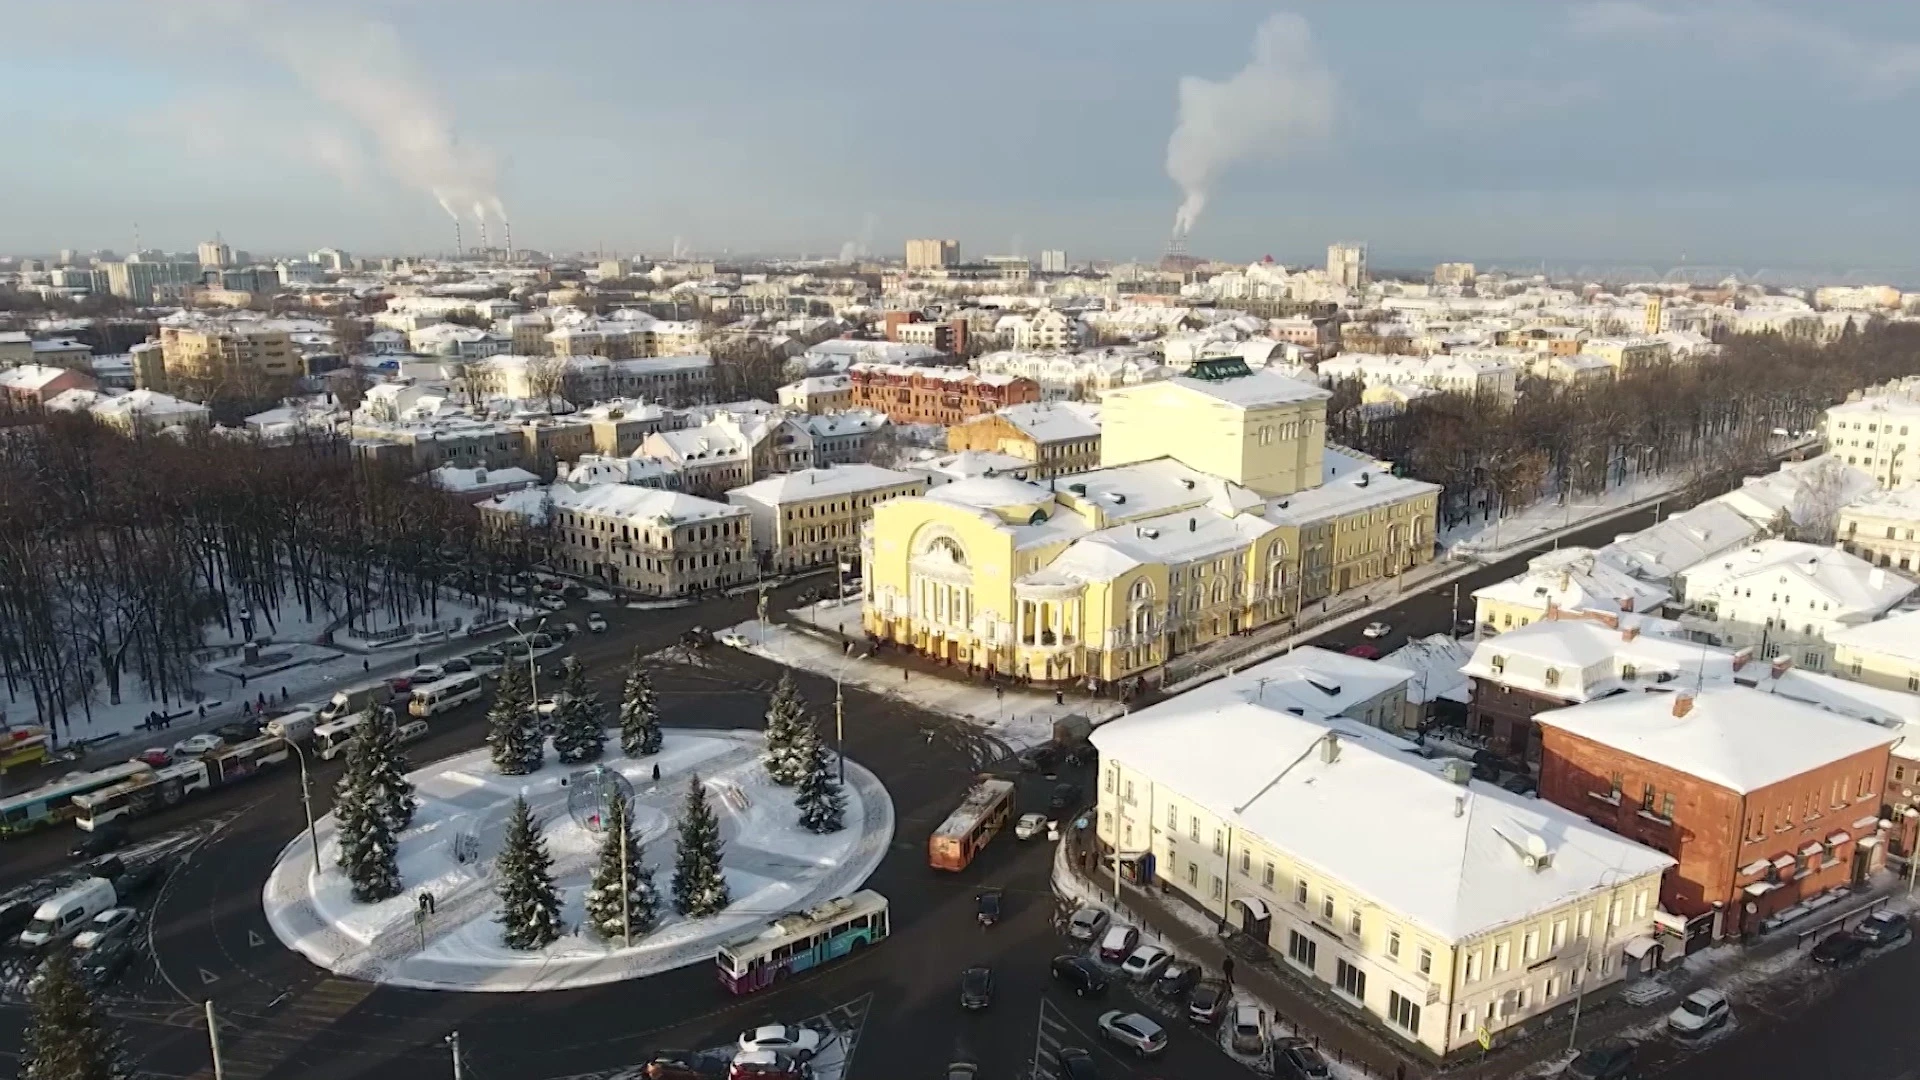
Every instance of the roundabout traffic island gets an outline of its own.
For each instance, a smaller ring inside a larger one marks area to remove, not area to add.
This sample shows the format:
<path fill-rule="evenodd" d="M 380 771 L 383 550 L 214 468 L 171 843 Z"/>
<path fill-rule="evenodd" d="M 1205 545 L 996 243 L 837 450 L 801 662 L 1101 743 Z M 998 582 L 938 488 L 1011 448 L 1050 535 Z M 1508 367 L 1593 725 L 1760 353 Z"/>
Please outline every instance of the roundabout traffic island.
<path fill-rule="evenodd" d="M 523 992 L 595 985 L 637 978 L 712 960 L 719 945 L 763 927 L 775 916 L 856 891 L 884 859 L 895 827 L 891 799 L 875 775 L 852 761 L 846 761 L 844 829 L 820 834 L 801 827 L 793 788 L 773 784 L 762 762 L 766 742 L 760 731 L 666 730 L 660 752 L 638 758 L 611 753 L 592 766 L 549 764 L 530 775 L 503 775 L 494 768 L 486 747 L 444 759 L 409 773 L 419 801 L 412 822 L 397 838 L 401 894 L 377 903 L 357 903 L 339 861 L 334 815 L 319 819 L 313 839 L 304 831 L 282 849 L 262 890 L 266 920 L 281 942 L 332 973 L 391 985 L 440 990 Z M 717 915 L 683 918 L 664 902 L 652 932 L 608 939 L 587 925 L 586 898 L 603 842 L 605 798 L 615 789 L 629 797 L 632 839 L 663 898 L 670 890 L 680 820 L 692 776 L 704 786 L 724 844 L 721 866 L 731 903 Z M 544 947 L 520 951 L 504 944 L 496 864 L 517 799 L 525 798 L 544 836 L 560 906 L 561 936 Z"/>

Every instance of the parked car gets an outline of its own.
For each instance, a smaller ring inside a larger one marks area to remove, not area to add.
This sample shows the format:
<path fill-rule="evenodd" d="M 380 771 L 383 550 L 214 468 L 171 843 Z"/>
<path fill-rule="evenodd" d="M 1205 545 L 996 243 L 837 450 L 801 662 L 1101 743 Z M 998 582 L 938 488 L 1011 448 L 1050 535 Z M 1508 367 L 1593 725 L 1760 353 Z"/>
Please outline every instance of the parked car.
<path fill-rule="evenodd" d="M 116 865 L 113 873 L 105 874 L 96 866 L 93 873 L 108 877 L 113 881 L 118 897 L 123 900 L 141 893 L 159 884 L 171 864 L 162 859 L 151 859 L 129 867 L 119 866 L 117 858 L 108 856 Z"/>
<path fill-rule="evenodd" d="M 1730 1017 L 1730 1004 L 1724 993 L 1711 989 L 1699 989 L 1688 995 L 1667 1017 L 1668 1027 L 1679 1035 L 1696 1035 L 1721 1027 Z"/>
<path fill-rule="evenodd" d="M 127 968 L 134 953 L 134 945 L 130 937 L 124 936 L 95 946 L 78 957 L 78 969 L 82 980 L 91 989 L 97 991 L 108 985 Z"/>
<path fill-rule="evenodd" d="M 696 648 L 704 648 L 712 644 L 714 640 L 713 633 L 700 626 L 695 626 L 681 634 L 681 643 L 687 647 Z"/>
<path fill-rule="evenodd" d="M 1296 1037 L 1287 1037 L 1276 1042 L 1274 1057 L 1276 1076 L 1284 1080 L 1331 1080 L 1331 1068 L 1325 1058 L 1308 1040 Z"/>
<path fill-rule="evenodd" d="M 608 622 L 600 612 L 590 612 L 586 619 L 586 627 L 589 632 L 598 633 L 606 631 Z"/>
<path fill-rule="evenodd" d="M 134 927 L 137 911 L 130 907 L 114 907 L 98 913 L 72 941 L 72 947 L 78 951 L 85 951 L 128 936 Z"/>
<path fill-rule="evenodd" d="M 12 941 L 31 920 L 40 901 L 24 897 L 19 899 L 0 902 L 0 944 Z"/>
<path fill-rule="evenodd" d="M 1230 1000 L 1228 985 L 1223 980 L 1206 979 L 1197 983 L 1188 994 L 1188 1018 L 1190 1022 L 1205 1026 L 1219 1024 L 1223 1019 Z"/>
<path fill-rule="evenodd" d="M 1140 936 L 1138 929 L 1124 924 L 1115 924 L 1107 930 L 1100 943 L 1099 956 L 1101 960 L 1117 964 L 1122 962 L 1138 947 Z"/>
<path fill-rule="evenodd" d="M 948 1065 L 946 1071 L 946 1080 L 978 1080 L 978 1067 L 975 1063 L 964 1061 L 955 1061 Z"/>
<path fill-rule="evenodd" d="M 1086 1049 L 1077 1047 L 1059 1049 L 1056 1054 L 1057 1073 L 1060 1080 L 1099 1080 L 1099 1071 L 1092 1056 Z"/>
<path fill-rule="evenodd" d="M 408 676 L 400 676 L 389 679 L 388 686 L 391 693 L 397 695 L 403 695 L 410 694 L 413 687 L 413 681 Z"/>
<path fill-rule="evenodd" d="M 473 669 L 473 664 L 467 659 L 460 657 L 452 657 L 442 662 L 442 666 L 448 675 L 470 673 Z"/>
<path fill-rule="evenodd" d="M 796 1025 L 766 1025 L 743 1032 L 739 1038 L 738 1044 L 740 1051 L 770 1050 L 790 1054 L 803 1060 L 812 1056 L 819 1048 L 823 1040 L 822 1033 L 814 1029 Z"/>
<path fill-rule="evenodd" d="M 410 681 L 416 685 L 439 681 L 445 678 L 447 673 L 446 668 L 439 664 L 423 664 L 413 669 L 407 676 Z"/>
<path fill-rule="evenodd" d="M 227 743 L 239 743 L 248 741 L 259 736 L 264 728 L 264 722 L 260 720 L 243 720 L 222 725 L 213 729 L 213 734 L 218 736 Z"/>
<path fill-rule="evenodd" d="M 1501 788 L 1515 794 L 1524 795 L 1533 795 L 1537 790 L 1537 784 L 1528 773 L 1517 773 L 1500 783 Z"/>
<path fill-rule="evenodd" d="M 1141 945 L 1132 951 L 1122 965 L 1122 971 L 1130 978 L 1144 982 L 1152 981 L 1172 959 L 1172 954 L 1163 948 L 1152 945 Z"/>
<path fill-rule="evenodd" d="M 1159 1024 L 1139 1013 L 1123 1013 L 1117 1009 L 1101 1015 L 1098 1020 L 1099 1029 L 1107 1038 L 1132 1050 L 1140 1057 L 1154 1056 L 1164 1051 L 1169 1043 L 1167 1033 Z"/>
<path fill-rule="evenodd" d="M 977 919 L 982 927 L 991 927 L 999 921 L 1002 908 L 1002 893 L 998 890 L 986 890 L 976 895 Z"/>
<path fill-rule="evenodd" d="M 1873 947 L 1883 946 L 1899 940 L 1907 934 L 1910 928 L 1908 916 L 1902 913 L 1879 911 L 1872 914 L 1857 927 L 1855 933 Z"/>
<path fill-rule="evenodd" d="M 565 597 L 550 593 L 542 593 L 536 601 L 540 606 L 550 611 L 559 611 L 564 609 L 566 605 Z"/>
<path fill-rule="evenodd" d="M 1068 935 L 1075 940 L 1086 941 L 1096 940 L 1104 931 L 1111 917 L 1106 911 L 1093 907 L 1082 907 L 1074 912 L 1068 921 Z"/>
<path fill-rule="evenodd" d="M 1098 995 L 1104 992 L 1108 986 L 1106 977 L 1099 967 L 1086 957 L 1073 955 L 1061 955 L 1054 958 L 1050 967 L 1052 977 L 1072 988 L 1077 996 Z"/>
<path fill-rule="evenodd" d="M 1851 931 L 1842 930 L 1823 939 L 1812 948 L 1811 957 L 1814 963 L 1824 966 L 1842 966 L 1858 960 L 1868 947 L 1868 941 Z"/>
<path fill-rule="evenodd" d="M 1074 808 L 1079 802 L 1081 798 L 1081 791 L 1077 784 L 1069 782 L 1063 782 L 1055 786 L 1049 798 L 1049 809 L 1055 811 L 1068 811 Z"/>
<path fill-rule="evenodd" d="M 1632 1067 L 1636 1051 L 1633 1044 L 1621 1041 L 1609 1041 L 1591 1047 L 1577 1056 L 1567 1068 L 1566 1075 L 1573 1080 L 1624 1080 L 1632 1074 Z"/>
<path fill-rule="evenodd" d="M 564 584 L 561 588 L 562 595 L 569 599 L 576 600 L 588 599 L 589 591 L 584 585 L 570 582 Z"/>
<path fill-rule="evenodd" d="M 771 1050 L 740 1051 L 733 1059 L 727 1072 L 728 1080 L 810 1080 L 812 1071 L 808 1064 L 794 1056 Z"/>
<path fill-rule="evenodd" d="M 974 1010 L 987 1008 L 991 1005 L 994 986 L 992 969 L 981 964 L 964 970 L 961 978 L 960 1003 L 963 1009 Z"/>
<path fill-rule="evenodd" d="M 1380 660 L 1383 654 L 1379 648 L 1369 644 L 1357 644 L 1344 650 L 1346 655 L 1365 660 Z"/>
<path fill-rule="evenodd" d="M 1364 637 L 1371 639 L 1376 639 L 1388 636 L 1392 631 L 1391 625 L 1383 621 L 1372 621 L 1362 631 Z"/>
<path fill-rule="evenodd" d="M 1017 840 L 1027 840 L 1045 832 L 1048 820 L 1045 814 L 1039 813 L 1029 813 L 1021 816 L 1017 821 L 1014 832 Z"/>
<path fill-rule="evenodd" d="M 489 667 L 501 665 L 505 656 L 499 650 L 492 648 L 483 648 L 470 652 L 463 658 L 474 667 Z"/>
<path fill-rule="evenodd" d="M 720 1080 L 728 1074 L 728 1060 L 690 1051 L 669 1050 L 656 1052 L 642 1070 L 643 1080 Z"/>
<path fill-rule="evenodd" d="M 90 832 L 83 834 L 70 848 L 68 857 L 76 859 L 91 859 L 119 849 L 128 842 L 129 834 L 126 826 L 118 820 L 103 823 Z"/>
<path fill-rule="evenodd" d="M 1018 756 L 1019 765 L 1024 771 L 1049 772 L 1056 766 L 1059 760 L 1059 751 L 1052 746 L 1042 745 L 1022 751 Z"/>
<path fill-rule="evenodd" d="M 1187 994 L 1200 981 L 1201 969 L 1196 963 L 1176 962 L 1165 966 L 1153 983 L 1154 992 L 1165 999 L 1177 999 Z"/>
<path fill-rule="evenodd" d="M 1258 1006 L 1242 1004 L 1234 1007 L 1230 1037 L 1232 1051 L 1248 1056 L 1259 1056 L 1266 1051 L 1266 1024 L 1262 1011 Z"/>
<path fill-rule="evenodd" d="M 529 636 L 528 643 L 534 651 L 548 649 L 554 647 L 556 643 L 553 637 L 546 633 L 536 633 Z"/>
<path fill-rule="evenodd" d="M 161 747 L 152 747 L 143 750 L 133 759 L 154 768 L 163 768 L 173 763 L 173 755 L 169 749 Z"/>

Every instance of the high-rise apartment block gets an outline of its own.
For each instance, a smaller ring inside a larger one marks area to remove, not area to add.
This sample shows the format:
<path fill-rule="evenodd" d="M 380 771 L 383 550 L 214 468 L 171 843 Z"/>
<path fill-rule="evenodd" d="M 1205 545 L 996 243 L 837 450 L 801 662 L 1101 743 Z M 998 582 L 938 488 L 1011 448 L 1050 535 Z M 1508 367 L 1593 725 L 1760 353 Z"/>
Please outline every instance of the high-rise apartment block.
<path fill-rule="evenodd" d="M 1367 280 L 1366 245 L 1362 243 L 1335 243 L 1328 246 L 1326 271 L 1330 282 L 1350 288 L 1358 288 Z"/>
<path fill-rule="evenodd" d="M 1042 273 L 1067 273 L 1067 253 L 1063 250 L 1043 250 L 1040 255 L 1040 269 Z"/>
<path fill-rule="evenodd" d="M 908 271 L 936 269 L 959 265 L 959 243 L 954 240 L 930 239 L 911 239 L 906 244 L 906 262 Z"/>

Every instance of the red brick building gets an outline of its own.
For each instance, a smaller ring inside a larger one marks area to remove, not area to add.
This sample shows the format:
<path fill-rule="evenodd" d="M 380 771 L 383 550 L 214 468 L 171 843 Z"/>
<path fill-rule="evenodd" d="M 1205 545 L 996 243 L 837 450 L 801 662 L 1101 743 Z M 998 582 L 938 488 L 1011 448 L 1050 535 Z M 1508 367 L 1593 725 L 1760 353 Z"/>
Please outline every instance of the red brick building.
<path fill-rule="evenodd" d="M 990 414 L 1006 406 L 1036 401 L 1040 398 L 1039 384 L 1021 377 L 998 375 L 979 375 L 967 369 L 856 364 L 848 370 L 852 385 L 852 407 L 884 411 L 894 424 L 958 424 L 976 416 Z"/>
<path fill-rule="evenodd" d="M 1736 685 L 1672 693 L 1632 693 L 1537 715 L 1543 739 L 1539 795 L 1614 832 L 1669 854 L 1679 862 L 1662 883 L 1661 908 L 1689 918 L 1721 911 L 1720 933 L 1745 935 L 1785 909 L 1865 879 L 1885 859 L 1879 816 L 1891 745 L 1899 736 L 1892 730 L 1784 697 Z"/>
<path fill-rule="evenodd" d="M 59 394 L 72 389 L 94 390 L 99 386 L 90 374 L 68 368 L 28 364 L 0 371 L 0 395 L 16 406 L 40 406 Z"/>

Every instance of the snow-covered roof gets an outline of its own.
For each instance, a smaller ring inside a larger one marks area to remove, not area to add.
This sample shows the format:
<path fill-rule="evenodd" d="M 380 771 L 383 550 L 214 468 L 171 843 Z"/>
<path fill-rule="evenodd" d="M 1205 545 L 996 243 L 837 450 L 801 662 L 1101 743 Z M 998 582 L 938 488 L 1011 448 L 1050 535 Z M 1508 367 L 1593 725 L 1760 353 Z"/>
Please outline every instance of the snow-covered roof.
<path fill-rule="evenodd" d="M 1245 487 L 1201 471 L 1171 458 L 1156 459 L 1063 475 L 1054 480 L 1055 489 L 1064 500 L 1079 500 L 1098 509 L 1105 521 L 1128 521 L 1160 515 L 1177 509 L 1207 506 L 1225 515 L 1258 508 L 1262 501 L 1258 494 Z"/>
<path fill-rule="evenodd" d="M 1300 716 L 1327 720 L 1411 682 L 1414 672 L 1382 661 L 1369 660 L 1314 646 L 1302 646 L 1287 653 L 1242 669 L 1240 675 L 1255 682 L 1258 701 Z"/>
<path fill-rule="evenodd" d="M 1676 770 L 1736 792 L 1747 793 L 1784 781 L 1829 763 L 1894 742 L 1899 735 L 1884 728 L 1776 694 L 1769 694 L 1738 686 L 1719 686 L 1673 694 L 1624 695 L 1537 714 L 1537 722 Z"/>
<path fill-rule="evenodd" d="M 1771 587 L 1793 581 L 1803 582 L 1831 600 L 1835 610 L 1820 612 L 1823 620 L 1842 621 L 1881 614 L 1915 590 L 1916 584 L 1836 548 L 1771 538 L 1745 549 L 1692 567 L 1683 575 L 1689 603 L 1716 596 L 1729 601 L 1735 588 Z"/>
<path fill-rule="evenodd" d="M 461 492 L 510 486 L 524 487 L 538 484 L 541 478 L 536 474 L 518 467 L 497 468 L 442 466 L 429 471 L 428 475 L 433 485 L 450 492 Z"/>
<path fill-rule="evenodd" d="M 1040 444 L 1096 438 L 1101 434 L 1099 405 L 1074 402 L 1036 402 L 1005 407 L 993 413 Z M 971 422 L 980 422 L 988 418 L 980 417 Z"/>
<path fill-rule="evenodd" d="M 1908 660 L 1920 663 L 1920 611 L 1907 611 L 1893 614 L 1885 618 L 1850 626 L 1828 634 L 1827 641 L 1837 647 L 1850 648 Z"/>
<path fill-rule="evenodd" d="M 1135 564 L 1152 563 L 1177 565 L 1242 549 L 1278 527 L 1252 514 L 1223 514 L 1205 506 L 1155 517 L 1129 519 L 1126 523 L 1095 532 L 1076 541 L 1073 548 L 1093 546 L 1111 549 Z M 1057 562 L 1037 573 L 1058 572 L 1085 564 L 1077 560 L 1064 569 Z M 1117 560 L 1106 560 L 1098 565 L 1119 565 Z"/>
<path fill-rule="evenodd" d="M 1623 611 L 1642 613 L 1655 611 L 1672 597 L 1664 588 L 1633 577 L 1597 557 L 1590 548 L 1569 547 L 1542 554 L 1530 560 L 1527 572 L 1477 590 L 1472 594 L 1475 599 L 1539 609 L 1554 607 L 1567 611 L 1591 610 L 1612 612 Z"/>
<path fill-rule="evenodd" d="M 1052 497 L 1047 489 L 1036 484 L 1003 475 L 987 476 L 983 475 L 932 488 L 925 497 L 938 501 L 975 509 L 990 510 L 1050 502 Z"/>
<path fill-rule="evenodd" d="M 581 486 L 556 482 L 544 490 L 527 489 L 488 502 L 493 503 L 530 493 L 550 495 L 556 509 L 653 523 L 676 524 L 691 521 L 742 516 L 749 512 L 744 508 L 677 492 L 623 484 L 604 484 Z"/>
<path fill-rule="evenodd" d="M 869 464 L 854 463 L 804 469 L 794 472 L 774 475 L 729 491 L 728 497 L 775 505 L 856 494 L 925 483 L 922 477 Z"/>
<path fill-rule="evenodd" d="M 1139 771 L 1348 889 L 1450 941 L 1461 941 L 1592 894 L 1609 883 L 1663 871 L 1673 859 L 1614 835 L 1543 800 L 1513 794 L 1479 782 L 1456 783 L 1403 739 L 1349 720 L 1322 721 L 1293 715 L 1275 699 L 1271 684 L 1262 700 L 1258 666 L 1095 728 L 1091 738 L 1103 759 Z"/>
<path fill-rule="evenodd" d="M 1267 370 L 1259 370 L 1244 376 L 1214 380 L 1177 376 L 1166 381 L 1229 405 L 1241 408 L 1256 408 L 1289 403 L 1329 399 L 1330 392 L 1312 384 L 1289 378 Z M 1133 393 L 1132 387 L 1108 391 L 1109 396 Z"/>
<path fill-rule="evenodd" d="M 828 414 L 806 415 L 795 416 L 790 419 L 817 438 L 840 437 L 869 433 L 890 425 L 890 419 L 886 414 L 875 410 L 849 410 Z"/>
<path fill-rule="evenodd" d="M 71 374 L 71 369 L 44 365 L 25 364 L 16 367 L 0 371 L 0 390 L 27 392 L 39 392 L 63 376 Z"/>
<path fill-rule="evenodd" d="M 1471 697 L 1471 681 L 1462 669 L 1471 658 L 1475 647 L 1473 641 L 1456 639 L 1446 634 L 1436 634 L 1425 637 L 1411 638 L 1400 648 L 1383 657 L 1380 662 L 1414 673 L 1407 687 L 1407 701 L 1417 704 L 1443 699 L 1467 705 Z"/>
<path fill-rule="evenodd" d="M 1756 523 L 1771 527 L 1784 512 L 1795 524 L 1831 526 L 1840 507 L 1877 490 L 1877 483 L 1872 474 L 1828 453 L 1805 461 L 1785 463 L 1774 473 L 1744 479 L 1740 488 L 1717 497 L 1710 502 L 1724 504 Z"/>
<path fill-rule="evenodd" d="M 1842 508 L 1842 512 L 1852 515 L 1893 520 L 1920 521 L 1920 484 L 1909 484 L 1893 489 L 1876 489 L 1871 492 L 1851 500 Z"/>
<path fill-rule="evenodd" d="M 1033 467 L 1033 462 L 998 452 L 967 450 L 934 457 L 930 451 L 928 457 L 914 461 L 909 467 L 914 470 L 953 481 L 980 476 L 1025 473 Z"/>
<path fill-rule="evenodd" d="M 1639 532 L 1622 536 L 1595 552 L 1598 558 L 1635 576 L 1651 581 L 1665 581 L 1705 560 L 1750 543 L 1761 535 L 1763 527 L 1724 503 L 1710 500 L 1682 513 L 1675 514 Z"/>
<path fill-rule="evenodd" d="M 1336 473 L 1318 486 L 1268 500 L 1266 516 L 1277 524 L 1302 526 L 1376 507 L 1404 502 L 1426 494 L 1437 494 L 1441 488 L 1434 484 L 1395 475 L 1376 464 L 1363 465 L 1346 472 L 1338 472 L 1338 464 L 1333 462 L 1334 454 L 1330 451 L 1323 460 L 1328 471 Z"/>

